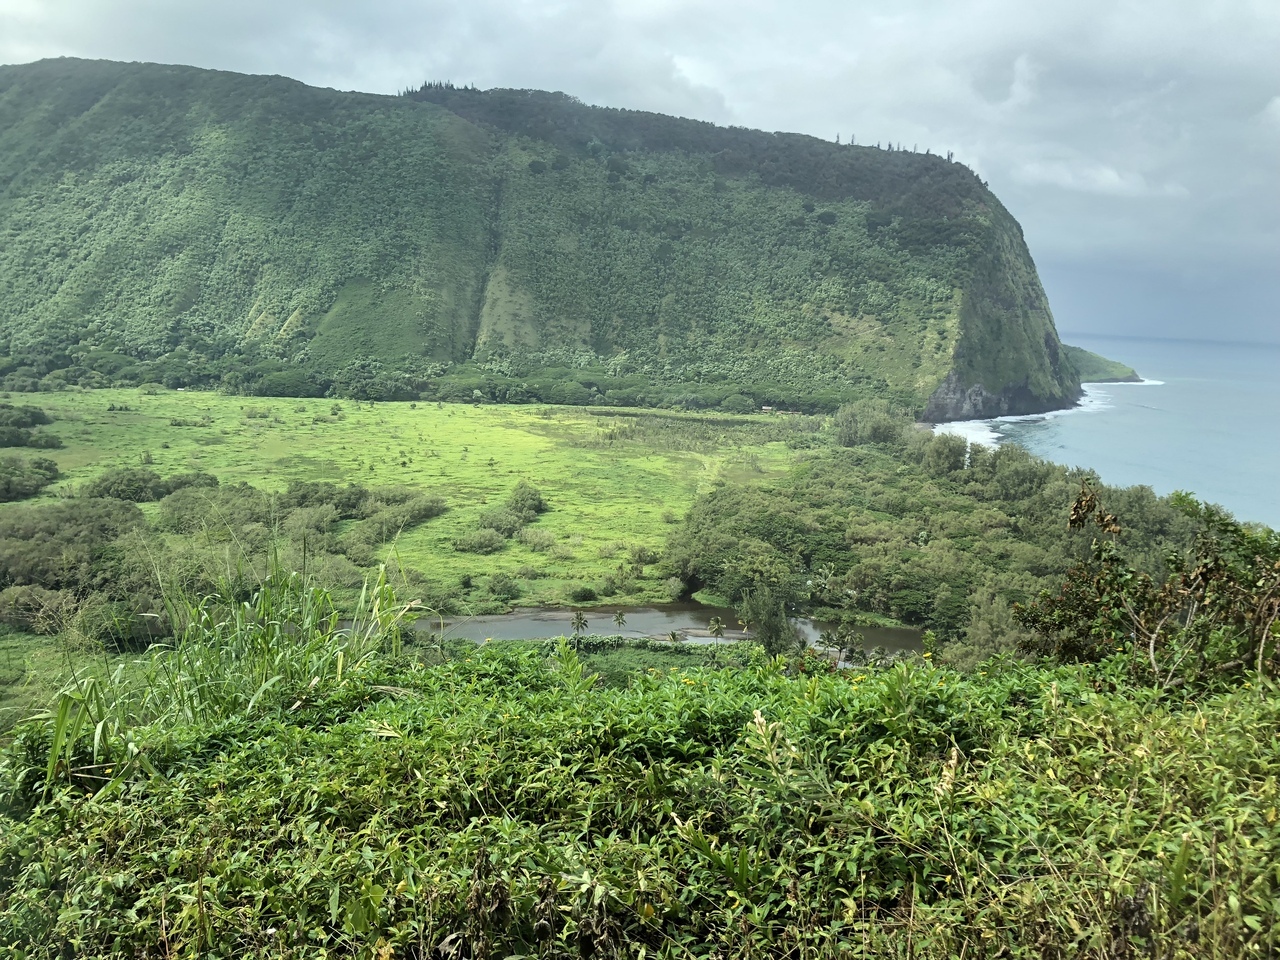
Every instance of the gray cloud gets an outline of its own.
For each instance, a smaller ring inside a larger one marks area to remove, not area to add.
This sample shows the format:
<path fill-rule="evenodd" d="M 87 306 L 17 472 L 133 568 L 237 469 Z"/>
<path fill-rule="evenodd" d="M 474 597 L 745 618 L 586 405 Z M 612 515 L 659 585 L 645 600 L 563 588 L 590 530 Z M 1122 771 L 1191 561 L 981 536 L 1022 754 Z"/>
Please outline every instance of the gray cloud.
<path fill-rule="evenodd" d="M 1065 330 L 1197 334 L 1207 308 L 1216 310 L 1213 335 L 1280 341 L 1280 56 L 1280 5 L 1271 0 L 961 0 L 905 0 L 765 2 L 761 0 L 426 0 L 368 0 L 364 3 L 225 0 L 0 0 L 0 62 L 22 62 L 56 54 L 172 62 L 258 73 L 279 73 L 324 86 L 391 93 L 427 79 L 564 90 L 590 102 L 660 111 L 728 123 L 951 151 L 979 172 L 1022 222 Z"/>

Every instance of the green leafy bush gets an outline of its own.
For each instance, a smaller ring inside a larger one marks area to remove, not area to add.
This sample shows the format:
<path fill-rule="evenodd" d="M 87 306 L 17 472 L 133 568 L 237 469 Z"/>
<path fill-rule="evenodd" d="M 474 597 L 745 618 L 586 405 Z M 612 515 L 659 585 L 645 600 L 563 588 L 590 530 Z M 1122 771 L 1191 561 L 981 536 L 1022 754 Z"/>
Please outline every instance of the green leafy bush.
<path fill-rule="evenodd" d="M 1036 602 L 1016 610 L 1018 620 L 1029 631 L 1021 645 L 1026 652 L 1068 661 L 1101 661 L 1120 655 L 1127 660 L 1133 681 L 1165 688 L 1236 685 L 1251 677 L 1275 679 L 1280 673 L 1280 532 L 1243 526 L 1216 507 L 1203 505 L 1182 493 L 1174 501 L 1201 528 L 1191 552 L 1168 554 L 1164 574 L 1157 577 L 1135 568 L 1118 544 L 1122 519 L 1104 510 L 1096 492 L 1084 482 L 1069 516 L 1073 530 L 1094 526 L 1099 533 L 1088 559 L 1072 568 L 1058 594 L 1044 592 Z"/>
<path fill-rule="evenodd" d="M 556 535 L 550 531 L 527 527 L 523 527 L 516 538 L 524 545 L 534 552 L 545 552 L 551 549 L 556 543 Z"/>
<path fill-rule="evenodd" d="M 513 489 L 507 501 L 507 508 L 513 513 L 524 518 L 525 522 L 532 522 L 538 515 L 547 511 L 549 507 L 540 491 L 526 480 L 520 480 Z"/>
<path fill-rule="evenodd" d="M 190 487 L 201 488 L 212 488 L 218 486 L 218 479 L 213 475 L 199 471 L 174 475 L 164 480 L 155 471 L 145 468 L 122 467 L 107 470 L 81 488 L 80 495 L 91 498 L 108 498 L 140 503 L 153 502 L 162 499 L 175 491 Z"/>
<path fill-rule="evenodd" d="M 508 509 L 502 508 L 492 508 L 482 511 L 477 521 L 478 526 L 483 529 L 492 529 L 506 539 L 514 537 L 524 526 L 526 521 L 523 517 Z"/>
<path fill-rule="evenodd" d="M 13 428 L 28 428 L 51 423 L 52 419 L 46 411 L 41 408 L 28 405 L 15 405 L 5 402 L 0 402 L 0 427 Z"/>
<path fill-rule="evenodd" d="M 136 504 L 113 499 L 76 499 L 41 505 L 18 505 L 0 512 L 0 587 L 34 585 L 51 590 L 67 590 L 80 597 L 110 588 L 120 579 L 123 554 L 116 541 L 123 533 L 145 528 L 145 519 Z"/>
<path fill-rule="evenodd" d="M 455 551 L 480 554 L 489 554 L 498 552 L 506 546 L 506 538 L 496 531 L 486 527 L 468 533 L 452 541 Z"/>
<path fill-rule="evenodd" d="M 80 495 L 91 498 L 109 498 L 139 503 L 152 502 L 163 498 L 171 492 L 159 474 L 146 468 L 116 468 L 105 472 L 82 488 Z"/>
<path fill-rule="evenodd" d="M 56 462 L 43 458 L 33 458 L 28 460 L 13 456 L 1 456 L 0 461 L 0 503 L 30 498 L 58 479 L 60 472 Z"/>
<path fill-rule="evenodd" d="M 521 593 L 521 588 L 516 579 L 506 574 L 498 573 L 490 576 L 487 585 L 487 592 L 496 599 L 504 601 L 511 601 L 517 599 Z"/>
<path fill-rule="evenodd" d="M 93 680 L 70 688 L 45 718 L 20 730 L 0 761 L 0 945 L 31 957 L 144 955 L 162 932 L 172 954 L 278 957 L 286 943 L 334 954 L 413 953 L 422 944 L 464 944 L 471 955 L 581 957 L 586 939 L 593 955 L 769 957 L 801 941 L 814 956 L 913 956 L 930 960 L 963 956 L 1231 958 L 1265 954 L 1280 931 L 1273 890 L 1280 840 L 1271 735 L 1280 722 L 1280 697 L 1242 688 L 1184 705 L 1127 686 L 1112 665 L 1004 669 L 971 678 L 916 662 L 881 670 L 788 676 L 777 663 L 699 670 L 705 655 L 665 652 L 664 669 L 602 684 L 590 664 L 636 651 L 601 637 L 592 654 L 542 645 L 460 650 L 431 666 L 402 660 L 379 627 L 358 636 L 326 627 L 328 606 L 295 593 L 298 610 L 256 600 L 243 617 L 206 606 L 180 645 L 141 660 L 137 688 Z M 196 890 L 204 911 L 172 908 Z"/>

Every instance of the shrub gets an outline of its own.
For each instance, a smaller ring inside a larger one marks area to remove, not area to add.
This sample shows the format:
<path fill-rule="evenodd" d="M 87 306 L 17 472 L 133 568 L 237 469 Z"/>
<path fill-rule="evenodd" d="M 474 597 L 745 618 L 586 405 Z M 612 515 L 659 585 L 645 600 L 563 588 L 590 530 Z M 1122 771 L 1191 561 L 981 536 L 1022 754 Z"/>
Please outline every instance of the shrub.
<path fill-rule="evenodd" d="M 395 538 L 402 530 L 409 529 L 444 512 L 446 504 L 441 497 L 427 495 L 416 497 L 406 502 L 386 507 L 377 511 L 354 527 L 343 540 L 373 545 L 385 543 Z"/>
<path fill-rule="evenodd" d="M 687 589 L 685 583 L 678 577 L 673 576 L 665 580 L 663 585 L 666 595 L 670 601 L 674 602 L 680 600 L 685 594 Z"/>
<path fill-rule="evenodd" d="M 204 530 L 222 539 L 238 533 L 250 524 L 263 524 L 270 518 L 271 500 L 260 491 L 246 484 L 238 483 L 213 488 L 194 485 L 178 489 L 161 501 L 158 515 L 155 521 L 157 528 L 165 532 L 186 533 Z"/>
<path fill-rule="evenodd" d="M 635 593 L 636 587 L 635 577 L 620 570 L 615 570 L 604 574 L 604 580 L 600 581 L 600 596 L 612 596 L 616 594 L 628 594 Z"/>
<path fill-rule="evenodd" d="M 59 468 L 54 461 L 43 458 L 36 458 L 25 460 L 15 456 L 0 457 L 0 502 L 8 502 L 32 497 L 60 477 Z"/>
<path fill-rule="evenodd" d="M 73 596 L 66 591 L 50 590 L 34 585 L 10 586 L 0 592 L 0 623 L 21 630 L 37 633 L 57 633 L 61 631 L 75 604 Z"/>
<path fill-rule="evenodd" d="M 633 545 L 629 552 L 630 558 L 632 563 L 637 566 L 645 566 L 656 562 L 659 558 L 659 554 L 655 551 L 647 547 L 640 545 Z"/>
<path fill-rule="evenodd" d="M 600 593 L 605 596 L 611 596 L 621 593 L 632 593 L 636 588 L 636 583 L 633 577 L 621 571 L 612 571 L 606 574 L 602 582 Z"/>
<path fill-rule="evenodd" d="M 491 554 L 502 550 L 506 544 L 506 539 L 496 531 L 490 528 L 482 528 L 457 538 L 452 542 L 455 551 L 480 554 Z"/>
<path fill-rule="evenodd" d="M 516 535 L 523 527 L 526 521 L 523 517 L 508 509 L 499 507 L 488 509 L 482 512 L 477 522 L 479 527 L 483 529 L 487 528 L 495 531 L 505 538 L 509 539 Z"/>
<path fill-rule="evenodd" d="M 267 397 L 282 397 L 295 398 L 323 396 L 328 387 L 326 380 L 316 376 L 313 371 L 287 370 L 267 374 L 258 382 L 254 391 L 257 395 Z"/>
<path fill-rule="evenodd" d="M 24 447 L 29 445 L 32 438 L 31 431 L 21 428 L 10 426 L 0 426 L 0 447 Z"/>
<path fill-rule="evenodd" d="M 159 501 L 170 492 L 161 477 L 154 471 L 143 468 L 126 468 L 108 470 L 82 488 L 81 496 L 92 498 L 109 498 L 139 503 Z"/>
<path fill-rule="evenodd" d="M 531 521 L 538 515 L 547 511 L 548 505 L 538 489 L 522 479 L 513 490 L 508 499 L 507 506 L 510 511 L 525 517 L 526 521 Z"/>
<path fill-rule="evenodd" d="M 1276 697 L 1238 689 L 1189 707 L 1116 685 L 1107 668 L 1022 668 L 979 680 L 917 663 L 833 675 L 812 659 L 813 676 L 789 676 L 748 649 L 697 649 L 595 636 L 516 648 L 498 643 L 433 666 L 398 666 L 376 652 L 352 654 L 351 635 L 314 623 L 297 627 L 298 643 L 279 644 L 282 612 L 259 605 L 224 635 L 186 637 L 182 648 L 137 658 L 148 688 L 83 684 L 60 700 L 62 710 L 19 731 L 0 761 L 0 801 L 13 811 L 0 832 L 0 940 L 36 956 L 148 956 L 163 929 L 172 955 L 281 956 L 279 944 L 314 937 L 314 954 L 349 955 L 357 939 L 441 943 L 464 928 L 494 956 L 530 953 L 531 931 L 543 924 L 546 956 L 613 956 L 662 936 L 678 943 L 732 944 L 734 957 L 801 955 L 891 956 L 958 957 L 1264 958 L 1275 939 L 1274 866 L 1280 853 L 1269 737 L 1280 721 Z M 164 866 L 209 858 L 237 867 L 206 883 L 207 921 L 171 909 L 173 893 L 197 882 Z M 603 948 L 583 949 L 574 915 L 590 919 Z M 467 785 L 484 785 L 487 811 L 467 810 Z M 381 877 L 430 891 L 431 910 Z M 711 655 L 751 669 L 697 670 Z M 108 766 L 121 780 L 89 802 Z M 642 852 L 646 886 L 601 878 L 633 877 Z M 250 942 L 244 932 L 275 929 L 281 941 Z M 677 905 L 654 925 L 647 904 Z M 745 922 L 747 897 L 771 904 Z M 294 834 L 314 838 L 307 846 L 280 842 Z M 81 903 L 92 915 L 47 905 Z"/>
<path fill-rule="evenodd" d="M 515 579 L 509 575 L 501 573 L 490 575 L 487 587 L 488 593 L 496 599 L 510 601 L 519 597 L 521 593 L 521 588 Z"/>
<path fill-rule="evenodd" d="M 202 471 L 194 471 L 186 473 L 175 474 L 169 477 L 165 485 L 169 493 L 190 487 L 207 488 L 217 488 L 220 482 L 216 476 Z"/>
<path fill-rule="evenodd" d="M 756 411 L 758 407 L 752 399 L 742 394 L 732 394 L 724 399 L 720 404 L 720 409 L 731 413 L 744 414 Z"/>
<path fill-rule="evenodd" d="M 316 506 L 323 504 L 333 504 L 342 519 L 352 519 L 364 517 L 366 513 L 366 505 L 371 497 L 370 489 L 357 484 L 338 485 L 330 482 L 291 481 L 281 499 L 282 506 L 291 507 Z"/>
<path fill-rule="evenodd" d="M 581 603 L 592 602 L 598 599 L 597 591 L 592 587 L 584 585 L 580 585 L 572 590 L 570 594 L 570 599 L 575 602 Z"/>
<path fill-rule="evenodd" d="M 536 552 L 545 552 L 551 549 L 556 543 L 556 535 L 549 531 L 526 527 L 521 529 L 517 537 L 520 542 L 529 549 Z"/>
<path fill-rule="evenodd" d="M 27 428 L 51 423 L 51 417 L 43 409 L 27 405 L 16 406 L 9 403 L 0 403 L 0 426 L 8 427 Z"/>
<path fill-rule="evenodd" d="M 1186 494 L 1175 494 L 1173 501 L 1202 527 L 1191 552 L 1168 555 L 1164 575 L 1160 580 L 1135 567 L 1121 548 L 1120 518 L 1105 511 L 1089 482 L 1083 481 L 1068 522 L 1071 529 L 1097 528 L 1091 557 L 1072 568 L 1059 594 L 1045 593 L 1027 608 L 1015 604 L 1015 620 L 1030 631 L 1022 643 L 1023 652 L 1070 662 L 1089 662 L 1124 659 L 1133 682 L 1169 688 L 1227 687 L 1280 677 L 1280 658 L 1275 627 L 1280 618 L 1280 535 L 1268 528 L 1243 526 L 1217 507 L 1201 504 Z"/>
<path fill-rule="evenodd" d="M 118 499 L 63 501 L 51 504 L 14 506 L 0 513 L 0 582 L 9 585 L 35 584 L 51 590 L 67 589 L 80 596 L 115 586 L 118 580 L 119 551 L 110 546 L 123 532 L 146 527 L 143 515 L 136 505 Z"/>

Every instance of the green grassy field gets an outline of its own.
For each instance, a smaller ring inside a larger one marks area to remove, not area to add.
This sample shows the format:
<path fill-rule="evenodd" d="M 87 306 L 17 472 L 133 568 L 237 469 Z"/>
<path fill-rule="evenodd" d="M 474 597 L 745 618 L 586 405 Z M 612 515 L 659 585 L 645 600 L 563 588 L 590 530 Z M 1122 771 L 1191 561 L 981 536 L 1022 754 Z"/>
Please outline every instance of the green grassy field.
<path fill-rule="evenodd" d="M 17 721 L 49 703 L 60 685 L 59 679 L 64 673 L 67 665 L 63 650 L 57 641 L 48 637 L 36 637 L 19 633 L 0 633 L 0 734 L 6 731 Z"/>
<path fill-rule="evenodd" d="M 799 456 L 783 440 L 821 428 L 820 420 L 783 416 L 721 417 L 652 412 L 641 415 L 570 407 L 522 407 L 247 399 L 210 393 L 127 389 L 41 394 L 40 403 L 57 420 L 49 430 L 64 439 L 65 448 L 51 452 L 66 476 L 44 496 L 68 492 L 111 467 L 149 465 L 161 475 L 203 469 L 226 483 L 244 481 L 265 489 L 283 489 L 292 479 L 356 482 L 372 486 L 407 485 L 445 497 L 448 512 L 402 534 L 393 547 L 402 564 L 439 583 L 535 568 L 539 576 L 522 584 L 521 604 L 565 604 L 573 587 L 592 583 L 627 560 L 633 546 L 660 552 L 670 529 L 697 496 L 717 481 L 780 476 Z M 502 502 L 520 479 L 539 487 L 551 508 L 535 525 L 556 537 L 552 547 L 537 552 L 516 541 L 488 557 L 457 552 L 453 539 L 472 530 L 482 509 Z M 636 602 L 667 599 L 662 582 L 651 567 L 637 582 Z"/>

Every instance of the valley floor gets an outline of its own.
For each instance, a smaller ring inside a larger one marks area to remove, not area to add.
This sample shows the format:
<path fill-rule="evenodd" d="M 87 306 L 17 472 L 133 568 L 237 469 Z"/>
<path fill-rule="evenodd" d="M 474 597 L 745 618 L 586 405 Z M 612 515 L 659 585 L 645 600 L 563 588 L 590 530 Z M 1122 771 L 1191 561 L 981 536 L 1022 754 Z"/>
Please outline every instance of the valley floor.
<path fill-rule="evenodd" d="M 456 584 L 462 576 L 510 575 L 535 564 L 541 575 L 528 583 L 521 604 L 568 604 L 572 587 L 601 578 L 637 547 L 656 554 L 697 495 L 719 481 L 767 479 L 782 474 L 798 457 L 783 439 L 817 431 L 818 417 L 702 416 L 653 411 L 417 403 L 378 403 L 233 397 L 211 393 L 127 389 L 40 394 L 37 400 L 57 421 L 50 429 L 64 440 L 65 448 L 48 452 L 66 475 L 45 497 L 67 493 L 108 469 L 144 465 L 162 475 L 204 470 L 225 483 L 245 482 L 269 490 L 281 490 L 291 481 L 324 481 L 380 486 L 410 486 L 445 499 L 445 514 L 405 532 L 394 541 L 397 560 L 432 581 Z M 552 549 L 537 552 L 515 541 L 485 558 L 455 551 L 453 541 L 474 527 L 480 512 L 501 502 L 520 479 L 540 488 L 550 508 L 537 525 L 556 541 Z M 670 600 L 660 580 L 641 576 L 629 603 Z"/>

